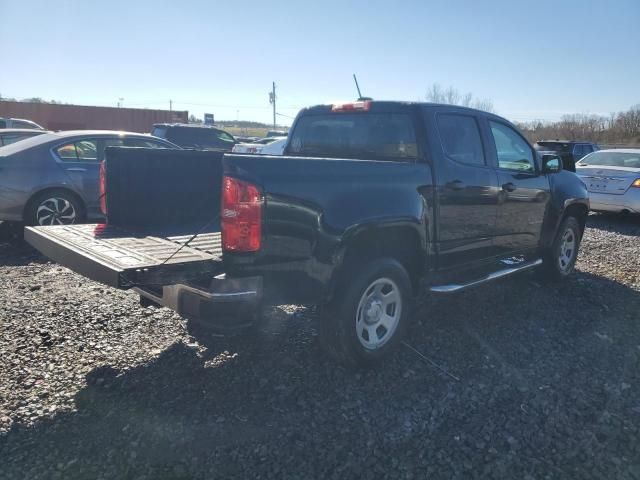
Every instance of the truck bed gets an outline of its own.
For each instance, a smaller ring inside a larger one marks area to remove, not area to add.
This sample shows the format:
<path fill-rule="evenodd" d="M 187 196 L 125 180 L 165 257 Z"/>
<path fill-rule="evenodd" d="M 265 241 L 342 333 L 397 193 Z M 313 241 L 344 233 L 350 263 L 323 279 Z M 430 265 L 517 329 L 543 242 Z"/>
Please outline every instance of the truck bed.
<path fill-rule="evenodd" d="M 214 276 L 222 272 L 221 233 L 213 231 L 200 232 L 188 245 L 183 246 L 198 230 L 186 227 L 172 230 L 156 228 L 136 229 L 100 224 L 81 225 L 67 225 L 25 228 L 25 239 L 46 256 L 80 274 L 94 280 L 116 288 L 124 289 L 136 286 L 165 285 L 186 281 L 204 276 Z"/>

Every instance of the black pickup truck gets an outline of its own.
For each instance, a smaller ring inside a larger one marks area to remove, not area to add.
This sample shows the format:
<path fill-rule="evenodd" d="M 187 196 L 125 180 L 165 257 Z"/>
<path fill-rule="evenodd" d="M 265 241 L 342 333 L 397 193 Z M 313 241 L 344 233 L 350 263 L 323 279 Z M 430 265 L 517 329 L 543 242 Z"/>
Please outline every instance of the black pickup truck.
<path fill-rule="evenodd" d="M 332 356 L 348 364 L 372 364 L 397 344 L 408 326 L 411 298 L 422 292 L 446 294 L 535 267 L 551 278 L 564 278 L 573 271 L 589 207 L 586 188 L 574 173 L 563 171 L 557 155 L 540 156 L 511 123 L 495 115 L 463 107 L 417 103 L 363 101 L 311 107 L 301 111 L 293 124 L 284 156 L 226 155 L 221 159 L 216 153 L 116 147 L 107 149 L 101 183 L 107 224 L 27 227 L 25 239 L 50 258 L 92 279 L 120 289 L 135 288 L 145 301 L 170 307 L 189 319 L 212 321 L 239 311 L 247 319 L 263 304 L 317 304 L 321 310 L 320 335 Z"/>

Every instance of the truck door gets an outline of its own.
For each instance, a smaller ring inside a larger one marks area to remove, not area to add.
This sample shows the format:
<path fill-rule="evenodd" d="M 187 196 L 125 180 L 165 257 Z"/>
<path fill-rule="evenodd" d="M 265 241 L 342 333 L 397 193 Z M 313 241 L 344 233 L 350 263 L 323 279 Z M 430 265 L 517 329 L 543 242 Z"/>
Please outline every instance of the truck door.
<path fill-rule="evenodd" d="M 432 154 L 434 158 L 436 174 L 436 189 L 438 200 L 437 223 L 437 239 L 439 255 L 439 266 L 445 268 L 492 257 L 494 253 L 493 248 L 493 238 L 496 226 L 498 191 L 498 182 L 495 169 L 489 164 L 481 134 L 478 117 L 473 113 L 465 110 L 456 111 L 449 108 L 431 108 L 426 111 L 432 113 L 431 121 L 426 122 L 431 133 Z"/>
<path fill-rule="evenodd" d="M 497 169 L 500 188 L 496 229 L 495 245 L 501 255 L 523 252 L 537 247 L 540 239 L 543 220 L 550 197 L 550 188 L 547 176 L 540 173 L 540 168 L 536 160 L 535 151 L 519 132 L 509 125 L 498 121 L 489 120 L 487 125 L 491 153 Z"/>

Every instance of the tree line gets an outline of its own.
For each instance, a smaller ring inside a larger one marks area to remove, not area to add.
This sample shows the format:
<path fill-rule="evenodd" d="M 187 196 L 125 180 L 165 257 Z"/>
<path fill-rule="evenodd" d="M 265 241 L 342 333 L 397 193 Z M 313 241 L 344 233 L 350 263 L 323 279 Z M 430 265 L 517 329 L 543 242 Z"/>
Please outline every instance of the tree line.
<path fill-rule="evenodd" d="M 531 142 L 548 139 L 578 140 L 607 144 L 619 144 L 640 145 L 640 104 L 636 104 L 626 111 L 612 113 L 608 116 L 589 114 L 571 114 L 562 116 L 560 120 L 554 122 L 546 121 L 516 122 L 517 126 Z M 460 105 L 494 113 L 493 102 L 488 99 L 477 99 L 471 92 L 463 93 L 451 86 L 445 88 L 435 83 L 428 87 L 425 97 L 427 101 L 436 103 Z"/>
<path fill-rule="evenodd" d="M 589 114 L 575 114 L 562 116 L 560 120 L 555 122 L 548 122 L 536 121 L 516 124 L 531 142 L 548 139 L 579 140 L 605 144 L 626 144 L 635 145 L 640 144 L 640 103 L 622 112 L 612 113 L 608 116 Z"/>

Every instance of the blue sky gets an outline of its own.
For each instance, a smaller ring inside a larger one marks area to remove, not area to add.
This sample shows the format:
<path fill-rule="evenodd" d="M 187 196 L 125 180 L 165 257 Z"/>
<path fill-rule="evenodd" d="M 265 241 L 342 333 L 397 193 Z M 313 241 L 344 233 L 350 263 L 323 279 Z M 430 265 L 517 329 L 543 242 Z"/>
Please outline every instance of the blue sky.
<path fill-rule="evenodd" d="M 171 98 L 175 109 L 186 109 L 200 117 L 205 112 L 215 113 L 217 119 L 272 120 L 268 94 L 272 80 L 278 85 L 278 112 L 291 118 L 302 106 L 355 98 L 352 73 L 356 73 L 364 94 L 379 99 L 422 100 L 429 85 L 437 83 L 492 100 L 497 112 L 516 122 L 537 119 L 555 120 L 565 113 L 590 113 L 607 114 L 640 103 L 640 0 L 578 1 L 457 0 L 435 1 L 309 1 L 245 0 L 241 2 L 185 0 L 74 1 L 54 0 L 0 0 L 0 44 L 2 48 L 0 95 L 20 98 L 36 96 L 70 103 L 115 106 L 121 97 L 126 107 L 168 108 Z M 279 116 L 279 123 L 290 123 L 286 116 Z"/>

